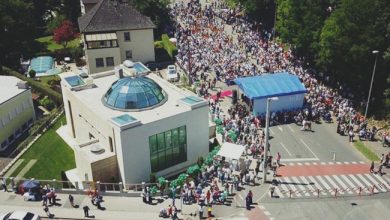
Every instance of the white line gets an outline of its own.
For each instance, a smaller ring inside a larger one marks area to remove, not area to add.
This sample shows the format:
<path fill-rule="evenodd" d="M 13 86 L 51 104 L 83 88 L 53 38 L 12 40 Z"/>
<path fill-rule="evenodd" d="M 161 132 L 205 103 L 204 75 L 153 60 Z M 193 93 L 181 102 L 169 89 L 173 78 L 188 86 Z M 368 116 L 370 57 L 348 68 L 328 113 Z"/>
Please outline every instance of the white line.
<path fill-rule="evenodd" d="M 381 183 L 385 185 L 386 189 L 390 187 L 390 184 L 383 179 L 382 177 L 375 175 L 373 175 L 374 179 L 376 179 L 380 181 Z"/>
<path fill-rule="evenodd" d="M 365 162 L 363 161 L 359 161 L 360 164 L 365 164 Z"/>
<path fill-rule="evenodd" d="M 310 165 L 310 163 L 308 162 L 303 163 L 306 165 Z"/>
<path fill-rule="evenodd" d="M 280 186 L 284 192 L 285 190 L 286 194 L 289 190 L 289 189 L 286 185 L 285 183 L 281 183 Z M 282 177 L 283 181 L 281 182 L 288 182 L 283 178 Z"/>
<path fill-rule="evenodd" d="M 321 165 L 326 165 L 326 162 L 321 162 Z"/>
<path fill-rule="evenodd" d="M 275 191 L 279 197 L 280 198 L 284 198 L 285 197 L 278 187 L 275 187 Z"/>
<path fill-rule="evenodd" d="M 244 201 L 243 196 L 242 198 L 241 194 L 239 194 L 237 195 L 241 198 L 240 199 Z"/>
<path fill-rule="evenodd" d="M 263 210 L 267 209 L 263 206 L 261 205 L 260 205 L 258 207 Z"/>
<path fill-rule="evenodd" d="M 301 141 L 305 146 L 313 155 L 315 158 L 319 158 L 318 157 L 310 148 L 303 140 L 304 139 L 300 139 Z"/>
<path fill-rule="evenodd" d="M 297 163 L 297 165 L 302 166 L 304 164 L 301 163 Z"/>
<path fill-rule="evenodd" d="M 350 163 L 345 161 L 344 164 L 348 164 Z"/>
<path fill-rule="evenodd" d="M 353 164 L 357 164 L 358 163 L 354 161 L 350 162 Z"/>
<path fill-rule="evenodd" d="M 357 182 L 357 186 L 360 187 L 365 188 L 364 184 L 361 183 L 360 180 L 358 180 L 355 176 L 350 174 L 350 175 L 347 176 L 350 177 L 356 184 Z M 365 191 L 368 192 L 370 191 L 366 188 Z"/>
<path fill-rule="evenodd" d="M 277 126 L 280 131 L 283 131 L 283 128 L 282 127 L 278 125 L 279 126 Z"/>
<path fill-rule="evenodd" d="M 315 190 L 311 184 L 307 180 L 304 176 L 299 176 L 301 177 L 296 177 L 300 179 L 301 179 L 304 184 L 306 184 L 306 187 L 310 189 L 312 194 L 316 195 L 316 192 L 314 192 Z"/>
<path fill-rule="evenodd" d="M 308 176 L 308 178 L 309 178 L 311 182 L 313 182 L 315 187 L 320 190 L 320 191 L 322 195 L 326 195 L 325 191 L 324 193 L 324 188 L 317 182 L 313 176 Z"/>
<path fill-rule="evenodd" d="M 280 142 L 281 145 L 286 151 L 289 155 L 289 156 L 293 156 L 288 150 L 283 143 Z"/>
<path fill-rule="evenodd" d="M 336 162 L 336 164 L 340 165 L 341 164 L 343 163 L 341 162 Z"/>
<path fill-rule="evenodd" d="M 281 159 L 281 162 L 296 162 L 301 161 L 299 162 L 306 161 L 319 161 L 319 159 L 317 158 L 290 158 L 286 159 Z"/>
<path fill-rule="evenodd" d="M 268 211 L 264 211 L 263 213 L 268 216 L 272 214 Z"/>
<path fill-rule="evenodd" d="M 341 194 L 345 194 L 343 193 L 345 192 L 339 191 L 340 187 L 330 178 L 331 177 L 327 175 L 323 176 L 325 177 L 325 180 L 326 178 L 329 182 L 334 188 L 334 189 L 338 189 L 338 192 Z"/>
<path fill-rule="evenodd" d="M 296 164 L 294 163 L 289 163 L 289 166 L 294 166 Z"/>
<path fill-rule="evenodd" d="M 348 192 L 350 194 L 354 193 L 353 192 L 349 190 L 348 191 L 349 187 L 336 175 L 332 175 L 332 177 L 336 180 L 338 184 L 340 184 L 344 192 Z"/>
<path fill-rule="evenodd" d="M 359 174 L 355 175 L 362 180 L 370 190 L 371 192 L 371 189 L 373 185 L 373 184 L 369 182 L 365 179 L 363 175 Z M 374 189 L 374 193 L 377 193 L 378 191 L 375 187 Z"/>
<path fill-rule="evenodd" d="M 314 165 L 319 165 L 315 162 L 311 163 Z"/>
<path fill-rule="evenodd" d="M 376 189 L 381 190 L 383 192 L 388 191 L 385 189 L 380 187 L 380 183 L 376 180 L 369 174 L 364 174 L 364 176 L 372 182 L 373 182 L 376 187 Z"/>
<path fill-rule="evenodd" d="M 274 135 L 275 134 L 270 128 L 269 131 L 270 129 L 270 134 Z"/>
<path fill-rule="evenodd" d="M 292 184 L 295 182 L 291 181 L 288 177 L 283 178 L 287 181 L 284 182 L 290 183 L 287 185 L 292 189 L 293 193 L 295 193 L 297 197 L 302 197 L 301 193 L 299 193 L 299 192 L 295 186 Z"/>
<path fill-rule="evenodd" d="M 291 131 L 291 132 L 295 133 L 295 131 L 289 126 L 291 125 L 287 125 L 287 126 Z"/>
<path fill-rule="evenodd" d="M 319 180 L 319 184 L 320 183 L 325 187 L 324 190 L 325 190 L 331 194 L 330 189 L 331 191 L 331 188 L 321 176 L 317 176 L 315 177 Z"/>
<path fill-rule="evenodd" d="M 334 163 L 332 162 L 328 162 L 329 165 L 334 165 Z"/>

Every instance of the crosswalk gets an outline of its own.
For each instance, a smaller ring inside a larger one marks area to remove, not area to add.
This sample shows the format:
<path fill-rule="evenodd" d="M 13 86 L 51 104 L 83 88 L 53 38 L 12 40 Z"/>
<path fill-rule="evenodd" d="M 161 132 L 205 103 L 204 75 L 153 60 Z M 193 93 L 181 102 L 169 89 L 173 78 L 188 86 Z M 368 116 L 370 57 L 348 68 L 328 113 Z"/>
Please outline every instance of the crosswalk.
<path fill-rule="evenodd" d="M 293 162 L 283 161 L 282 159 L 282 164 L 286 166 L 304 166 L 315 165 L 313 166 L 322 165 L 351 165 L 362 164 L 366 164 L 366 162 L 362 161 L 337 161 L 319 162 Z"/>
<path fill-rule="evenodd" d="M 296 198 L 330 196 L 364 195 L 368 194 L 390 192 L 390 178 L 386 176 L 382 176 L 374 174 L 346 174 L 342 175 L 334 175 L 312 176 L 278 177 L 279 184 L 275 187 L 274 196 L 281 198 Z"/>

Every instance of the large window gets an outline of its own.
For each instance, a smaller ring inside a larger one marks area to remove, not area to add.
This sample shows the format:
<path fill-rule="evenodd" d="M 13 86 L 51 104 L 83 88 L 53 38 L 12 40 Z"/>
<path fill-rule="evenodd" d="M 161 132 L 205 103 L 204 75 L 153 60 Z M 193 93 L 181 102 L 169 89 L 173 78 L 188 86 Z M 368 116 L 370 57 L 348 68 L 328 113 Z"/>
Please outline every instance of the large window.
<path fill-rule="evenodd" d="M 187 154 L 186 131 L 186 125 L 181 127 L 177 128 L 160 133 L 149 137 L 150 154 L 151 166 L 152 172 L 157 172 L 163 170 L 179 163 L 187 161 Z"/>
<path fill-rule="evenodd" d="M 107 67 L 114 66 L 114 57 L 106 57 L 106 65 Z"/>
<path fill-rule="evenodd" d="M 126 59 L 132 59 L 133 58 L 132 54 L 132 50 L 126 50 L 125 53 Z"/>
<path fill-rule="evenodd" d="M 102 67 L 104 67 L 104 62 L 103 58 L 98 58 L 94 59 L 96 60 L 96 66 L 97 68 Z"/>

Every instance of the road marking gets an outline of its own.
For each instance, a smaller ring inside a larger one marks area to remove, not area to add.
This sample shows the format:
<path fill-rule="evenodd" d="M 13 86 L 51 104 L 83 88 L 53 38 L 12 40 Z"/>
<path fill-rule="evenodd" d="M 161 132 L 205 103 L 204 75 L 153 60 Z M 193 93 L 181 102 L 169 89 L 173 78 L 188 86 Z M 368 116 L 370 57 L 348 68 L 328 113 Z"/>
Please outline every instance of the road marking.
<path fill-rule="evenodd" d="M 296 182 L 297 186 L 305 196 L 310 196 L 310 195 L 307 191 L 303 185 L 301 185 L 301 181 L 296 177 L 291 177 L 291 178 L 294 182 L 295 184 Z"/>
<path fill-rule="evenodd" d="M 320 176 L 316 176 L 319 181 L 319 183 L 320 183 L 325 187 L 324 190 L 330 193 L 332 192 L 330 192 L 331 188 L 324 179 Z"/>
<path fill-rule="evenodd" d="M 288 125 L 287 126 L 291 131 L 291 132 L 295 133 L 295 131 L 290 127 L 292 126 Z"/>
<path fill-rule="evenodd" d="M 376 180 L 369 174 L 364 174 L 364 176 L 372 182 L 374 183 L 376 189 L 382 191 L 382 192 L 386 192 L 387 190 L 382 188 L 381 186 L 380 188 L 380 183 Z"/>
<path fill-rule="evenodd" d="M 349 164 L 349 162 L 344 162 L 344 164 Z"/>
<path fill-rule="evenodd" d="M 242 198 L 241 194 L 239 194 L 237 195 L 241 198 L 240 199 L 244 201 L 243 196 Z"/>
<path fill-rule="evenodd" d="M 372 184 L 365 179 L 367 178 L 364 178 L 364 176 L 360 174 L 355 175 L 359 178 L 366 184 L 367 188 L 371 189 L 369 190 L 370 192 L 373 185 L 374 184 Z M 377 193 L 378 191 L 375 187 L 374 189 L 374 193 Z"/>
<path fill-rule="evenodd" d="M 268 211 L 264 211 L 263 213 L 268 216 L 272 214 Z"/>
<path fill-rule="evenodd" d="M 289 155 L 289 156 L 293 156 L 288 150 L 284 144 L 280 142 L 281 145 Z"/>
<path fill-rule="evenodd" d="M 261 205 L 258 206 L 258 207 L 263 210 L 265 210 L 265 207 Z"/>
<path fill-rule="evenodd" d="M 305 146 L 313 155 L 315 158 L 319 158 L 318 157 L 310 148 L 303 140 L 304 139 L 300 139 L 301 141 Z"/>
<path fill-rule="evenodd" d="M 315 162 L 311 163 L 314 165 L 317 165 L 317 163 Z"/>
<path fill-rule="evenodd" d="M 326 165 L 326 162 L 321 162 L 321 165 Z"/>
<path fill-rule="evenodd" d="M 341 162 L 336 162 L 336 164 L 340 165 L 341 164 L 343 163 Z"/>
<path fill-rule="evenodd" d="M 365 162 L 363 161 L 359 161 L 360 164 L 365 164 Z"/>
<path fill-rule="evenodd" d="M 310 163 L 308 162 L 303 163 L 306 165 L 310 165 Z"/>
<path fill-rule="evenodd" d="M 304 184 L 306 184 L 307 188 L 308 188 L 312 191 L 308 191 L 314 194 L 316 193 L 314 188 L 313 187 L 309 182 L 310 181 L 306 181 L 308 180 L 303 176 L 301 176 L 297 178 L 301 179 Z"/>
<path fill-rule="evenodd" d="M 294 163 L 289 163 L 289 166 L 294 166 L 296 164 Z"/>
<path fill-rule="evenodd" d="M 342 191 L 340 191 L 340 187 L 334 182 L 330 176 L 326 175 L 324 177 L 327 181 L 328 179 L 328 181 L 334 188 L 332 189 L 338 189 L 338 191 L 340 194 L 344 194 L 344 192 Z"/>
<path fill-rule="evenodd" d="M 375 175 L 373 175 L 373 178 L 379 180 L 384 186 L 384 188 L 385 186 L 387 190 L 388 187 L 389 185 L 390 187 L 390 183 L 386 182 L 382 177 Z M 386 186 L 387 184 L 388 186 Z"/>
<path fill-rule="evenodd" d="M 358 180 L 355 176 L 350 174 L 350 175 L 347 176 L 350 177 L 356 184 L 357 182 L 357 186 L 360 187 L 364 188 L 367 193 L 368 192 L 370 191 L 365 187 L 363 186 L 365 185 L 361 183 L 360 180 Z"/>
<path fill-rule="evenodd" d="M 293 184 L 295 182 L 291 181 L 288 177 L 283 178 L 287 181 L 284 181 L 291 184 L 288 184 L 291 189 L 292 189 L 292 193 L 294 193 L 298 196 L 296 197 L 302 197 L 301 193 L 297 189 Z"/>
<path fill-rule="evenodd" d="M 273 129 L 269 129 L 271 135 L 272 135 L 276 134 L 271 130 Z"/>
<path fill-rule="evenodd" d="M 277 126 L 280 131 L 283 131 L 283 128 L 279 125 Z"/>
<path fill-rule="evenodd" d="M 297 165 L 302 166 L 304 164 L 301 163 L 297 163 Z"/>
<path fill-rule="evenodd" d="M 357 164 L 357 162 L 353 161 L 352 160 L 352 164 Z"/>
<path fill-rule="evenodd" d="M 355 191 L 358 192 L 358 190 L 354 184 L 354 183 L 351 182 L 346 175 L 340 175 L 341 179 L 343 179 L 347 184 L 351 190 L 350 189 L 351 193 L 354 188 L 355 188 Z"/>
<path fill-rule="evenodd" d="M 284 198 L 285 197 L 278 187 L 275 187 L 275 191 L 279 197 L 280 198 Z"/>
<path fill-rule="evenodd" d="M 289 158 L 287 159 L 281 159 L 281 162 L 297 162 L 312 161 L 319 161 L 319 158 Z"/>
<path fill-rule="evenodd" d="M 333 165 L 335 163 L 331 162 L 328 162 L 329 165 Z"/>

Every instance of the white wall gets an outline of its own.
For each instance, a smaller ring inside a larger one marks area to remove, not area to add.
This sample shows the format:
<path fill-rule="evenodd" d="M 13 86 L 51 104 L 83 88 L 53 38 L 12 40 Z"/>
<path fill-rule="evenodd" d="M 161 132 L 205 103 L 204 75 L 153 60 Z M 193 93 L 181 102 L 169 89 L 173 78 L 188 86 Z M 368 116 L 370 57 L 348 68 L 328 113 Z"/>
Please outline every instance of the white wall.
<path fill-rule="evenodd" d="M 132 61 L 137 62 L 141 62 L 145 63 L 151 61 L 155 61 L 154 46 L 154 40 L 153 29 L 143 29 L 141 30 L 118 31 L 117 32 L 118 43 L 120 47 L 121 59 L 122 61 L 126 60 L 126 56 L 125 51 L 128 50 L 132 50 Z M 124 41 L 124 32 L 130 32 L 131 41 Z"/>
<path fill-rule="evenodd" d="M 89 49 L 85 49 L 85 50 L 87 61 L 89 72 L 89 74 L 97 73 L 115 69 L 114 68 L 114 67 L 122 63 L 120 52 L 120 48 L 119 47 L 115 47 L 113 48 L 109 48 Z M 107 67 L 106 64 L 106 57 L 114 57 L 114 66 Z M 104 62 L 104 67 L 101 67 L 97 68 L 96 65 L 96 58 L 103 58 Z"/>
<path fill-rule="evenodd" d="M 278 97 L 280 99 L 276 101 L 271 101 L 270 106 L 270 110 L 271 112 L 275 111 L 290 110 L 300 108 L 304 105 L 303 104 L 305 94 L 303 92 L 302 94 L 298 94 Z M 256 116 L 258 112 L 260 114 L 266 113 L 266 98 L 262 98 L 264 99 L 255 99 L 254 101 L 253 112 Z"/>
<path fill-rule="evenodd" d="M 207 106 L 201 108 L 152 123 L 136 127 L 123 131 L 122 138 L 121 147 L 117 147 L 118 162 L 123 183 L 138 183 L 144 181 L 149 181 L 151 170 L 149 140 L 149 136 L 182 126 L 186 124 L 187 138 L 187 161 L 156 173 L 157 176 L 168 174 L 194 164 L 199 156 L 205 156 L 208 152 L 209 145 L 208 112 Z"/>

